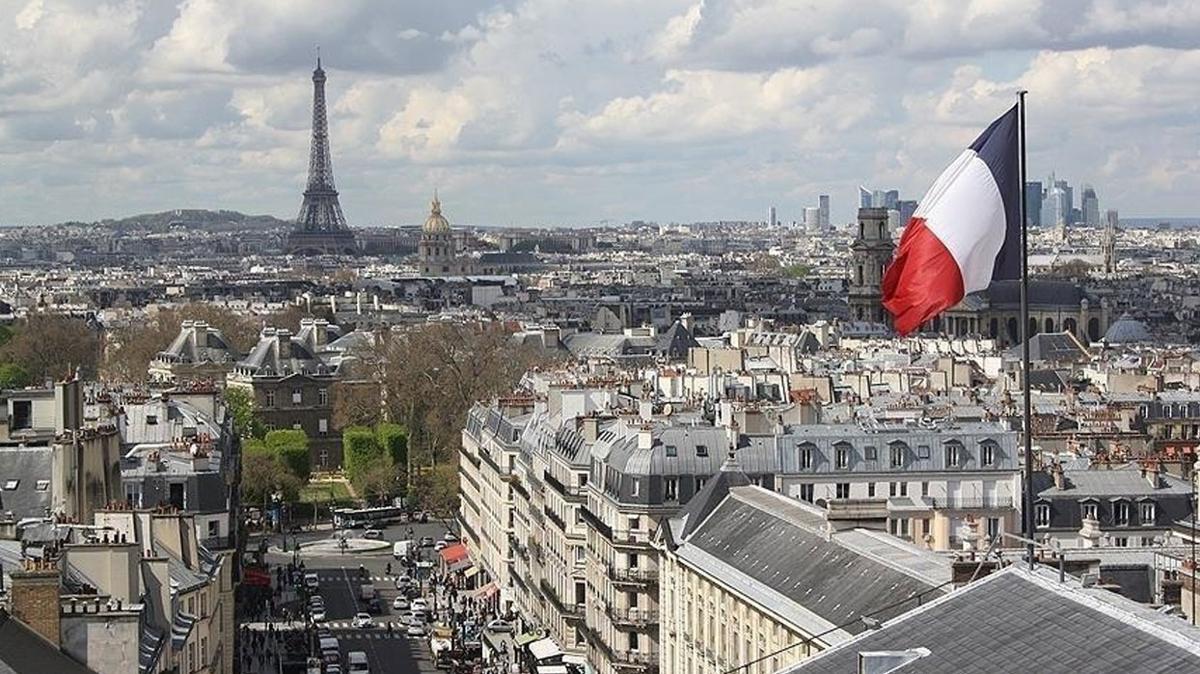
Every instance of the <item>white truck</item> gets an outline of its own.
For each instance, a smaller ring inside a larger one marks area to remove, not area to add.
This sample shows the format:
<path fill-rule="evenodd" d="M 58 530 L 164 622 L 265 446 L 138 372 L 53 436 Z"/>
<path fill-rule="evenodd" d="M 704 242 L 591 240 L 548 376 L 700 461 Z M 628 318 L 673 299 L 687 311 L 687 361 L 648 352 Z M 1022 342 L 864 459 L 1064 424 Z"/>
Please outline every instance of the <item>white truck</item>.
<path fill-rule="evenodd" d="M 393 555 L 396 560 L 408 559 L 411 555 L 415 547 L 414 541 L 410 540 L 402 540 L 394 543 L 393 548 Z"/>

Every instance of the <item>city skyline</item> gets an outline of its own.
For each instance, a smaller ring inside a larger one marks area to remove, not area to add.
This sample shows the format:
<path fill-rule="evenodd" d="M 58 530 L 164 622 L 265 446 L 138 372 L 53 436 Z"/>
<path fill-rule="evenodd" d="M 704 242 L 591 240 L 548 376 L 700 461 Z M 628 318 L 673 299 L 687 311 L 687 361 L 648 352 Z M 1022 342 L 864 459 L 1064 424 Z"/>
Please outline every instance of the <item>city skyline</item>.
<path fill-rule="evenodd" d="M 75 219 L 88 221 L 177 208 L 222 208 L 291 218 L 306 177 L 311 63 L 320 43 L 328 75 L 329 121 L 345 215 L 352 226 L 420 223 L 436 186 L 454 223 L 496 225 L 588 225 L 643 220 L 671 222 L 762 218 L 764 205 L 776 205 L 780 222 L 800 221 L 819 194 L 831 194 L 831 222 L 850 222 L 858 184 L 885 186 L 915 200 L 976 126 L 1010 105 L 1018 84 L 1029 89 L 1030 177 L 1056 172 L 1077 185 L 1094 184 L 1102 209 L 1118 208 L 1124 217 L 1196 217 L 1187 195 L 1196 189 L 1194 76 L 1200 57 L 1200 12 L 1186 3 L 1081 3 L 998 9 L 949 3 L 938 12 L 879 2 L 871 13 L 834 7 L 807 9 L 804 22 L 789 3 L 659 3 L 633 17 L 612 5 L 569 9 L 553 2 L 463 3 L 451 8 L 190 2 L 173 7 L 35 1 L 8 6 L 0 87 L 7 95 L 0 121 L 0 147 L 8 158 L 0 172 L 0 223 L 43 224 Z"/>

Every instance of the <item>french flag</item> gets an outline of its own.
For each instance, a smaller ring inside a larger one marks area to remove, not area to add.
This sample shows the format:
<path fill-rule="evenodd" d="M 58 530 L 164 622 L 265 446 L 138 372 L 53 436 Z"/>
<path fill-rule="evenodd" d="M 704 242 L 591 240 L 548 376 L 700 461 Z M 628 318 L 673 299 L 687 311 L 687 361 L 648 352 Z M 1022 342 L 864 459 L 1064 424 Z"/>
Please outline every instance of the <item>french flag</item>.
<path fill-rule="evenodd" d="M 1021 242 L 1018 122 L 1019 108 L 1015 106 L 992 123 L 934 182 L 907 224 L 893 260 L 885 272 L 882 286 L 884 307 L 893 315 L 895 329 L 904 336 L 962 300 L 965 294 L 986 289 L 993 280 L 1019 279 L 1021 271 Z"/>

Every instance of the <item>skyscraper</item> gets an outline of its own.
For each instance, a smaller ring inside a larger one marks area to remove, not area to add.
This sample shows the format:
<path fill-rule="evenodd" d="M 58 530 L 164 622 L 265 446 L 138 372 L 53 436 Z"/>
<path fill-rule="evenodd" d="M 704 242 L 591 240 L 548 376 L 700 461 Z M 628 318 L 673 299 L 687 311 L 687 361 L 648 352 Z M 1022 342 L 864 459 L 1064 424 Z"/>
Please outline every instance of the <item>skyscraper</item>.
<path fill-rule="evenodd" d="M 900 200 L 898 203 L 898 208 L 900 224 L 902 226 L 906 226 L 913 216 L 918 206 L 918 202 L 914 200 Z"/>
<path fill-rule="evenodd" d="M 820 233 L 823 229 L 821 223 L 821 210 L 817 207 L 807 207 L 803 209 L 803 223 L 806 230 L 811 233 Z"/>
<path fill-rule="evenodd" d="M 1025 197 L 1028 226 L 1033 227 L 1038 227 L 1042 226 L 1042 217 L 1043 187 L 1041 181 L 1029 181 L 1025 183 Z"/>
<path fill-rule="evenodd" d="M 1047 183 L 1047 188 L 1042 202 L 1041 217 L 1041 226 L 1046 227 L 1063 225 L 1067 224 L 1070 211 L 1070 197 L 1066 190 L 1066 181 L 1057 181 L 1052 173 Z"/>
<path fill-rule="evenodd" d="M 1104 264 L 1105 272 L 1110 274 L 1115 272 L 1117 263 L 1116 254 L 1116 245 L 1117 231 L 1119 219 L 1117 210 L 1109 210 L 1106 212 L 1105 221 L 1105 225 L 1102 237 L 1101 247 L 1104 258 Z"/>
<path fill-rule="evenodd" d="M 342 211 L 334 183 L 326 113 L 325 88 L 326 76 L 318 56 L 316 67 L 312 74 L 313 88 L 312 129 L 308 178 L 295 228 L 288 236 L 287 253 L 296 255 L 355 254 L 358 250 L 354 234 L 349 228 Z"/>
<path fill-rule="evenodd" d="M 860 208 L 868 208 L 872 207 L 872 193 L 863 186 L 859 185 L 859 190 Z"/>
<path fill-rule="evenodd" d="M 1073 187 L 1065 180 L 1053 181 L 1053 185 L 1061 190 L 1063 202 L 1061 206 L 1063 214 L 1063 220 L 1067 225 L 1074 224 L 1071 215 L 1074 208 L 1073 193 Z"/>
<path fill-rule="evenodd" d="M 777 212 L 775 206 L 771 206 L 769 209 L 769 224 L 773 229 L 777 224 Z"/>
<path fill-rule="evenodd" d="M 830 225 L 830 196 L 826 194 L 823 194 L 818 196 L 818 205 L 820 213 L 820 223 L 819 225 L 822 232 L 828 229 Z"/>
<path fill-rule="evenodd" d="M 1100 227 L 1100 214 L 1098 200 L 1096 193 L 1091 185 L 1086 184 L 1082 186 L 1081 201 L 1081 207 L 1083 222 L 1089 227 Z"/>
<path fill-rule="evenodd" d="M 885 192 L 882 206 L 891 210 L 899 210 L 899 191 L 893 189 Z"/>

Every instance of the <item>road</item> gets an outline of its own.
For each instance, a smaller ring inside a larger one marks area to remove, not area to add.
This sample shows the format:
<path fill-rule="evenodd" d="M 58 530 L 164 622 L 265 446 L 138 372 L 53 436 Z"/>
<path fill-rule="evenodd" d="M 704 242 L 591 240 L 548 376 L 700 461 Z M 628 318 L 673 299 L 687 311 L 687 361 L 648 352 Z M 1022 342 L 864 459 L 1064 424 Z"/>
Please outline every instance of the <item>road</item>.
<path fill-rule="evenodd" d="M 326 602 L 327 625 L 338 639 L 344 663 L 348 652 L 361 651 L 366 653 L 372 673 L 396 672 L 430 674 L 441 671 L 435 668 L 430 654 L 427 637 L 409 637 L 404 634 L 406 620 L 390 607 L 397 594 L 393 579 L 387 576 L 387 565 L 394 562 L 389 548 L 386 552 L 304 557 L 306 572 L 317 572 L 320 583 L 319 592 Z M 360 598 L 362 580 L 359 575 L 360 564 L 366 569 L 367 576 L 380 594 L 383 613 L 375 616 L 376 628 L 354 628 L 351 622 L 357 612 L 368 610 Z M 384 529 L 384 540 L 391 542 L 408 538 L 410 526 L 414 537 L 430 536 L 439 540 L 446 532 L 446 524 L 432 521 L 426 524 L 401 524 Z M 301 541 L 329 537 L 331 531 L 300 533 Z M 291 560 L 291 555 L 268 555 L 268 561 L 274 564 L 285 564 Z M 390 637 L 384 625 L 390 619 L 394 627 Z M 435 553 L 429 548 L 422 553 L 431 560 Z"/>

